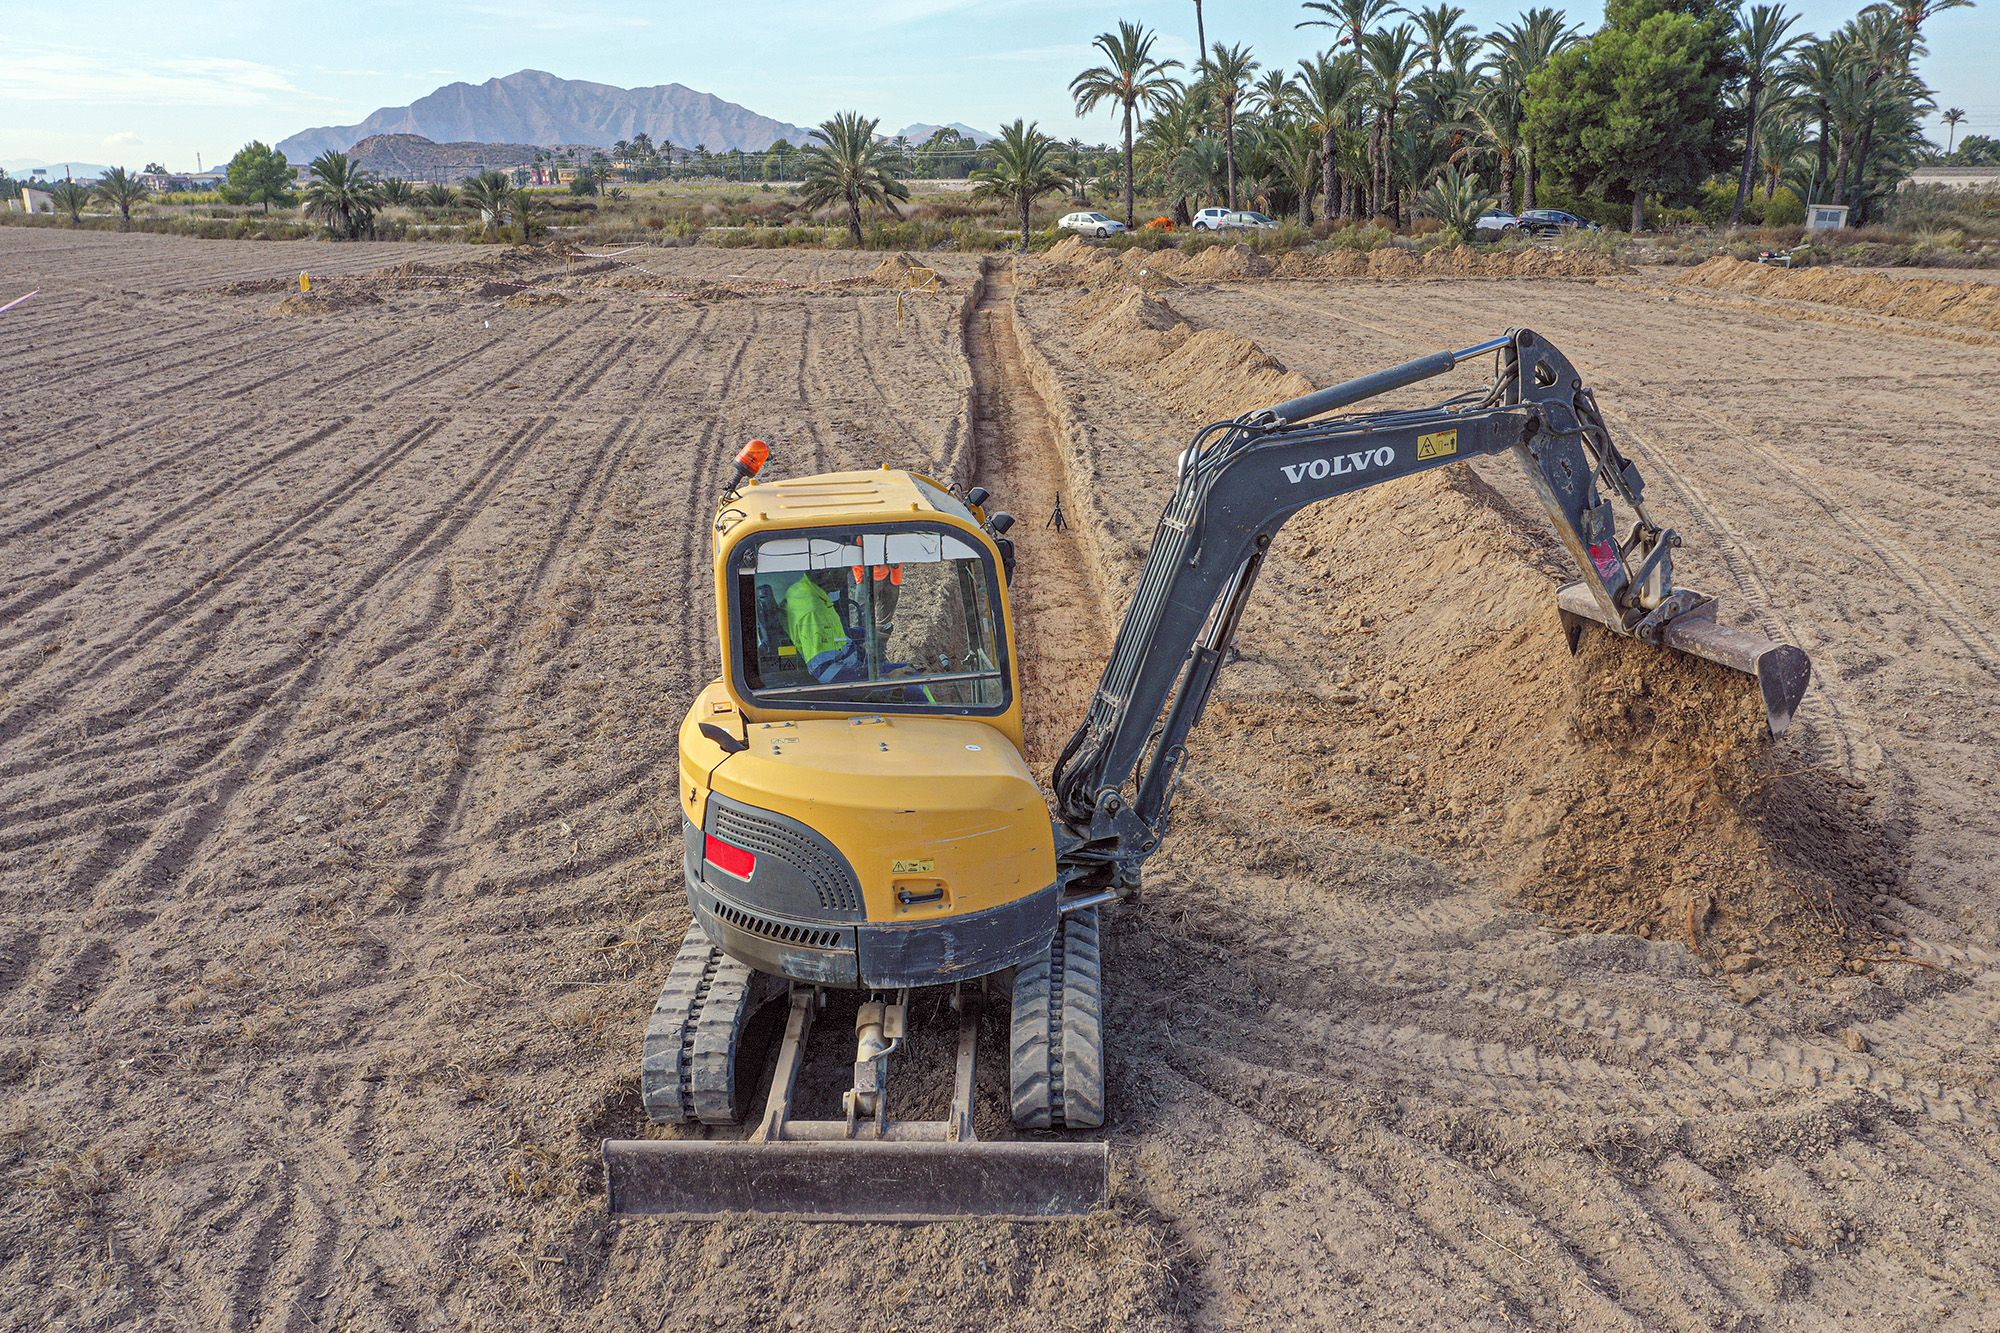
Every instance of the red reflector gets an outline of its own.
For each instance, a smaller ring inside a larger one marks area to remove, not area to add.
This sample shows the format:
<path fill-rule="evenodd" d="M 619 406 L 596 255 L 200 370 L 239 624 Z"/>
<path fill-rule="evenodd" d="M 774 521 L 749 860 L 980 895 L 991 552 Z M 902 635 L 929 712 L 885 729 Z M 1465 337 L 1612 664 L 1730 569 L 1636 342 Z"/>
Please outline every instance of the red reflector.
<path fill-rule="evenodd" d="M 713 835 L 705 835 L 705 860 L 726 873 L 741 879 L 749 879 L 754 869 L 756 859 L 754 853 L 726 842 Z"/>

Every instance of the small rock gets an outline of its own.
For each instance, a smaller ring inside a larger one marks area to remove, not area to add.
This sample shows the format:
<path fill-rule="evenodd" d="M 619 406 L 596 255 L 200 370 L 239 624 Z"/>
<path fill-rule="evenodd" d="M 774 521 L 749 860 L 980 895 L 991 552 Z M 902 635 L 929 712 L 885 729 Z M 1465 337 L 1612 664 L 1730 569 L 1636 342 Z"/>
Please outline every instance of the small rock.
<path fill-rule="evenodd" d="M 1866 1053 L 1869 1049 L 1869 1044 L 1865 1037 L 1857 1030 L 1849 1029 L 1844 1036 L 1844 1041 L 1848 1049 L 1856 1053 Z"/>
<path fill-rule="evenodd" d="M 1762 966 L 1764 960 L 1754 954 L 1741 953 L 1731 955 L 1723 961 L 1723 972 L 1730 974 L 1741 974 L 1750 972 Z"/>

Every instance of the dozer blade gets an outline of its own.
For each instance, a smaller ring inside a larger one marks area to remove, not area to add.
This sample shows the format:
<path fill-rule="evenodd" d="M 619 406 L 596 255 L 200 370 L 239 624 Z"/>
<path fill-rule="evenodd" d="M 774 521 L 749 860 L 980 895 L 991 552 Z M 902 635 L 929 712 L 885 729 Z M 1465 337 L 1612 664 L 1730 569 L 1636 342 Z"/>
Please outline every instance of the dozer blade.
<path fill-rule="evenodd" d="M 1033 1221 L 1075 1216 L 1105 1204 L 1108 1196 L 1108 1148 L 1104 1142 L 981 1141 L 963 1142 L 854 1140 L 826 1141 L 612 1140 L 603 1143 L 611 1213 L 700 1219 L 742 1214 L 825 1221 L 925 1222 L 980 1217 Z"/>
<path fill-rule="evenodd" d="M 1668 622 L 1659 633 L 1662 645 L 1755 677 L 1761 690 L 1771 735 L 1780 737 L 1789 727 L 1810 680 L 1811 664 L 1805 650 L 1717 622 L 1714 602 L 1711 598 L 1697 608 Z M 1629 634 L 1625 627 L 1608 617 L 1590 591 L 1580 581 L 1563 585 L 1558 592 L 1558 606 L 1573 652 L 1585 625 L 1599 626 L 1621 634 Z"/>

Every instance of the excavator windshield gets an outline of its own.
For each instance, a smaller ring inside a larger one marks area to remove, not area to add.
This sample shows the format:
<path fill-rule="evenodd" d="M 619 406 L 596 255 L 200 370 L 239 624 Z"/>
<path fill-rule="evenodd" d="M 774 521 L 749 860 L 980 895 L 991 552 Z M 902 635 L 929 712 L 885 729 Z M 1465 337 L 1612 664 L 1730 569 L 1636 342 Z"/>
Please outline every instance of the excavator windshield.
<path fill-rule="evenodd" d="M 999 583 L 985 547 L 945 525 L 879 527 L 766 534 L 746 541 L 730 558 L 732 636 L 738 683 L 751 701 L 775 707 L 996 714 L 1005 710 L 1011 698 L 999 617 Z"/>

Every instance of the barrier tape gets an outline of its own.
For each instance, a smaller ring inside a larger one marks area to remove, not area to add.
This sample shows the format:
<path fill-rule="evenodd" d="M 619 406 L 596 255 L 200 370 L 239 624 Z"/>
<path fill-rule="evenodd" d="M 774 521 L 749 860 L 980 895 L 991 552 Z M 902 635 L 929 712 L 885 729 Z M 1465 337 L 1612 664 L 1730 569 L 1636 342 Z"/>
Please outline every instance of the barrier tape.
<path fill-rule="evenodd" d="M 0 313 L 4 313 L 26 302 L 39 294 L 39 289 L 36 289 L 0 307 Z"/>

